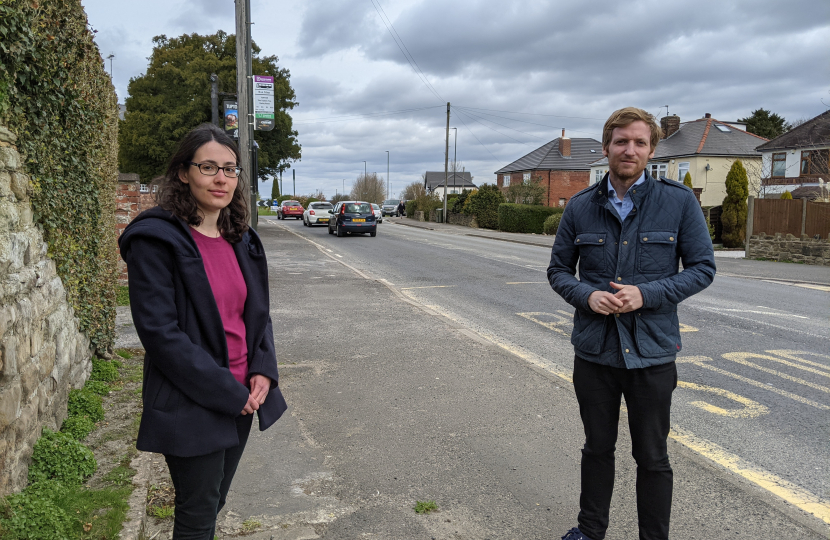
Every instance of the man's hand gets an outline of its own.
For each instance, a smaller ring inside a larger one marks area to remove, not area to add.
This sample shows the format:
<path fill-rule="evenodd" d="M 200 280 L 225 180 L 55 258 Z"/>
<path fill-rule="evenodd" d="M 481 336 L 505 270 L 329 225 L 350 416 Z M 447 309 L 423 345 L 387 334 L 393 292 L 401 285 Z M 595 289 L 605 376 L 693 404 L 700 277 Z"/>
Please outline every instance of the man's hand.
<path fill-rule="evenodd" d="M 603 291 L 595 291 L 589 296 L 588 303 L 590 308 L 595 312 L 604 315 L 609 315 L 612 313 L 617 313 L 619 309 L 623 307 L 623 302 L 613 294 Z"/>
<path fill-rule="evenodd" d="M 623 305 L 615 312 L 620 313 L 625 313 L 637 310 L 643 306 L 643 299 L 642 294 L 637 286 L 629 285 L 620 285 L 614 282 L 610 282 L 610 285 L 618 291 L 613 295 Z"/>
<path fill-rule="evenodd" d="M 265 400 L 270 389 L 271 379 L 262 375 L 253 375 L 250 380 L 251 390 L 246 404 L 241 413 L 242 415 L 253 414 Z"/>

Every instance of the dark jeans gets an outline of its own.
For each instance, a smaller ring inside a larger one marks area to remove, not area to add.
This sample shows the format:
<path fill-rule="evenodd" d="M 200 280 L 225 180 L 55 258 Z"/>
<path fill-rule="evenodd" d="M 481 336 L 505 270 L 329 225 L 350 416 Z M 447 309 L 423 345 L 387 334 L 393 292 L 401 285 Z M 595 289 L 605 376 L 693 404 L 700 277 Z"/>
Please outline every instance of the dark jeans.
<path fill-rule="evenodd" d="M 189 457 L 181 457 L 165 455 L 175 490 L 175 510 L 173 540 L 214 540 L 217 513 L 223 508 L 230 485 L 245 447 L 252 424 L 253 414 L 236 417 L 237 432 L 240 442 L 238 446 L 201 456 Z"/>
<path fill-rule="evenodd" d="M 670 410 L 672 393 L 677 384 L 677 372 L 675 363 L 630 370 L 601 365 L 575 357 L 573 381 L 586 437 L 582 453 L 580 511 L 578 518 L 579 530 L 593 540 L 603 540 L 608 526 L 610 505 L 615 477 L 614 453 L 618 432 L 621 396 L 625 396 L 632 442 L 632 453 L 637 465 L 636 491 L 640 540 L 668 540 L 673 483 L 673 475 L 667 453 L 667 439 L 670 428 Z"/>

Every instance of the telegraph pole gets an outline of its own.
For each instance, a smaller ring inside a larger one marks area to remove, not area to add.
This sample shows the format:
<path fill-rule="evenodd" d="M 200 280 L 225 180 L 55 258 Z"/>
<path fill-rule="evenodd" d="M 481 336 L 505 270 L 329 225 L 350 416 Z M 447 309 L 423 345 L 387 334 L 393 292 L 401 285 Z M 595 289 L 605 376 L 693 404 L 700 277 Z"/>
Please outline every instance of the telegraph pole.
<path fill-rule="evenodd" d="M 252 128 L 253 124 L 251 82 L 251 52 L 250 29 L 250 0 L 235 0 L 236 44 L 237 70 L 237 87 L 239 122 L 239 141 L 238 148 L 240 159 L 240 165 L 243 169 L 243 181 L 247 179 L 248 189 L 244 197 L 250 216 L 250 226 L 256 229 L 256 216 L 253 205 L 253 183 L 257 180 L 252 177 L 251 142 L 253 138 Z"/>
<path fill-rule="evenodd" d="M 218 107 L 218 103 L 219 93 L 218 86 L 219 78 L 217 74 L 213 73 L 210 75 L 211 87 L 211 123 L 219 127 Z"/>
<path fill-rule="evenodd" d="M 389 167 L 390 154 L 388 150 L 386 151 L 387 155 L 387 199 L 389 199 L 390 188 Z"/>
<path fill-rule="evenodd" d="M 448 149 L 449 135 L 450 113 L 450 102 L 447 102 L 447 121 L 446 126 L 445 149 L 445 181 L 444 188 L 443 207 L 442 222 L 446 223 L 447 209 L 447 200 L 448 178 Z"/>

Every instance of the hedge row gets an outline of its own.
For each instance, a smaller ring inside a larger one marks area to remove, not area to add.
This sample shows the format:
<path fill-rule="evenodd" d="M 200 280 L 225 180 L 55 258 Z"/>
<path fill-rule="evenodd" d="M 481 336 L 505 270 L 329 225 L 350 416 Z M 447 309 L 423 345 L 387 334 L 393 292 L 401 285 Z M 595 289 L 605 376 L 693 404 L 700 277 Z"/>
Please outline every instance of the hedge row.
<path fill-rule="evenodd" d="M 565 208 L 549 207 L 545 206 L 508 203 L 499 204 L 498 211 L 498 219 L 499 229 L 506 232 L 513 232 L 543 234 L 544 230 L 544 224 L 547 218 L 554 214 L 561 214 Z"/>

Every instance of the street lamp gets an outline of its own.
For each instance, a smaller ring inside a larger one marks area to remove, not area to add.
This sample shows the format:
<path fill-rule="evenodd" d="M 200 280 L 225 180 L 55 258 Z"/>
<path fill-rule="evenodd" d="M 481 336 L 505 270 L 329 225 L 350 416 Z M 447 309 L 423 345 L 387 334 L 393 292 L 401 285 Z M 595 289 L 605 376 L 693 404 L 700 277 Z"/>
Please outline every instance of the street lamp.
<path fill-rule="evenodd" d="M 387 155 L 387 199 L 389 199 L 390 195 L 390 183 L 389 172 L 390 154 L 388 150 L 386 151 Z"/>
<path fill-rule="evenodd" d="M 113 72 L 112 61 L 115 56 L 112 52 L 111 54 L 106 57 L 106 58 L 110 60 L 110 69 L 111 81 L 113 77 Z"/>
<path fill-rule="evenodd" d="M 367 178 L 367 173 L 366 171 L 367 163 L 364 159 L 364 179 L 363 186 L 362 190 L 365 190 Z M 363 193 L 361 190 L 361 195 L 363 195 Z"/>

